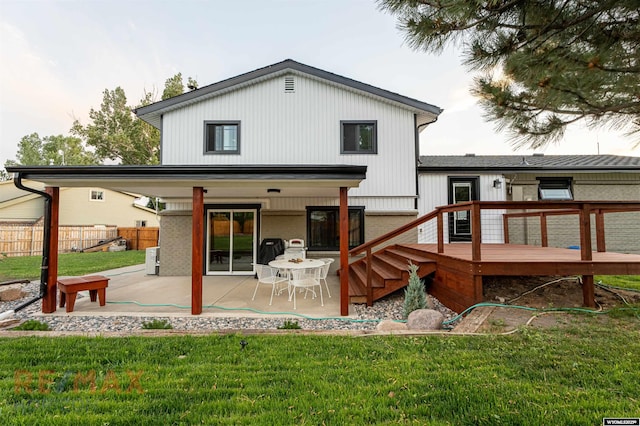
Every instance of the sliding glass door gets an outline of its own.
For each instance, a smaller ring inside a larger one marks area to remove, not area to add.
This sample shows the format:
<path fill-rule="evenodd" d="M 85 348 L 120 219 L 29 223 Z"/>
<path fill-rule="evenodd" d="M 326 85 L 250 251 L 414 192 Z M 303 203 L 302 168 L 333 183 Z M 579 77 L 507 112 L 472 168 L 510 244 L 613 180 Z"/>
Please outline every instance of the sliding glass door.
<path fill-rule="evenodd" d="M 229 210 L 213 209 L 207 211 L 207 227 L 208 231 L 206 253 L 206 275 L 248 275 L 253 274 L 257 247 L 256 241 L 257 232 L 256 219 L 257 211 L 249 209 L 233 209 Z"/>

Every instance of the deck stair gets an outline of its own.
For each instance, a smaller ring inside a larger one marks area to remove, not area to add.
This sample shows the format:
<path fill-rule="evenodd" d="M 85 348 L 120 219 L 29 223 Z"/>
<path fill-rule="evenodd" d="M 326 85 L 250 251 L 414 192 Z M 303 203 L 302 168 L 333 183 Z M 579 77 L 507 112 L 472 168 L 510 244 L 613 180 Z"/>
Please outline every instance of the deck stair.
<path fill-rule="evenodd" d="M 425 253 L 403 245 L 391 245 L 372 254 L 371 270 L 372 274 L 372 302 L 408 285 L 409 272 L 408 268 L 410 263 L 418 266 L 418 276 L 423 277 L 436 271 L 436 262 L 425 255 Z M 351 264 L 349 271 L 349 289 L 350 303 L 368 303 L 366 286 L 367 278 L 367 258 L 365 257 Z"/>

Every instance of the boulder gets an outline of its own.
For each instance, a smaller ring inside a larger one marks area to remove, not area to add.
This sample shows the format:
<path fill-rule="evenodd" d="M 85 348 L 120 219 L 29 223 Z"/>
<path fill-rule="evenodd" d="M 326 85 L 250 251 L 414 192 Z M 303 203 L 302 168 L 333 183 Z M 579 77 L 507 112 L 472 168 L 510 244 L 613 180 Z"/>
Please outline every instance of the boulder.
<path fill-rule="evenodd" d="M 12 284 L 14 285 L 0 286 L 0 301 L 14 301 L 22 298 L 27 296 L 27 293 L 23 291 L 20 284 Z"/>
<path fill-rule="evenodd" d="M 407 328 L 410 330 L 438 330 L 442 328 L 442 324 L 444 320 L 444 315 L 438 311 L 429 309 L 419 309 L 410 313 L 407 319 Z"/>
<path fill-rule="evenodd" d="M 390 331 L 406 331 L 408 326 L 404 323 L 394 321 L 390 320 L 381 320 L 376 327 L 376 330 L 385 332 Z"/>

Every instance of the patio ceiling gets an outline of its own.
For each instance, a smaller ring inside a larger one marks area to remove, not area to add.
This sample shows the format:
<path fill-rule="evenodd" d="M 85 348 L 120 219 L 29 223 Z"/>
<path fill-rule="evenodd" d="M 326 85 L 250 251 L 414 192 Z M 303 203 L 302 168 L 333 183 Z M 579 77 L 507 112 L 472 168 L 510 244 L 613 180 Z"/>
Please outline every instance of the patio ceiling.
<path fill-rule="evenodd" d="M 16 166 L 8 167 L 7 171 L 23 178 L 40 182 L 52 187 L 96 187 L 134 193 L 166 199 L 192 199 L 192 187 L 202 187 L 206 191 L 205 198 L 257 198 L 313 196 L 318 197 L 338 197 L 340 187 L 357 187 L 366 175 L 366 166 L 332 165 L 321 166 L 295 165 L 244 165 L 240 166 Z"/>

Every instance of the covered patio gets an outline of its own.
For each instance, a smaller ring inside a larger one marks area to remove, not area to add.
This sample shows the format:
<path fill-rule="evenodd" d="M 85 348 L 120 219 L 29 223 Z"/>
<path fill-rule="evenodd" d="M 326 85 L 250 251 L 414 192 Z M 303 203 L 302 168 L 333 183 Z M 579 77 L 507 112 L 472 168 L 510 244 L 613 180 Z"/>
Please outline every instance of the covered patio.
<path fill-rule="evenodd" d="M 54 313 L 57 308 L 57 236 L 60 187 L 98 187 L 141 194 L 188 205 L 191 223 L 191 235 L 181 235 L 181 241 L 191 241 L 182 251 L 190 252 L 186 260 L 190 265 L 191 277 L 165 277 L 176 282 L 187 281 L 187 285 L 173 285 L 170 291 L 164 292 L 168 299 L 163 302 L 183 306 L 189 306 L 191 315 L 200 315 L 206 307 L 220 300 L 205 293 L 205 282 L 227 282 L 223 275 L 210 276 L 205 274 L 204 269 L 207 230 L 205 226 L 205 203 L 253 203 L 267 208 L 274 198 L 292 199 L 310 197 L 332 199 L 339 210 L 339 251 L 334 268 L 341 270 L 339 287 L 332 292 L 332 301 L 338 301 L 339 312 L 331 312 L 326 304 L 322 311 L 334 315 L 348 316 L 349 312 L 348 285 L 348 235 L 349 231 L 348 208 L 348 190 L 359 186 L 366 175 L 367 166 L 339 165 L 314 166 L 308 165 L 244 165 L 240 166 L 9 166 L 6 171 L 13 173 L 16 186 L 24 190 L 39 194 L 45 198 L 45 246 L 42 280 L 46 285 L 42 306 L 42 313 Z M 42 182 L 46 185 L 46 193 L 22 185 L 22 178 Z M 234 275 L 235 281 L 254 276 L 249 270 L 242 277 Z M 119 291 L 110 282 L 108 294 L 112 296 Z M 129 311 L 143 310 L 143 306 L 129 304 Z M 251 294 L 244 294 L 243 303 L 249 304 Z M 258 227 L 257 238 L 262 238 L 263 232 Z M 160 280 L 155 280 L 158 289 Z M 152 300 L 159 305 L 161 300 Z M 163 292 L 151 291 L 156 294 Z"/>
<path fill-rule="evenodd" d="M 144 265 L 137 265 L 99 273 L 110 280 L 106 293 L 106 306 L 100 306 L 98 302 L 91 302 L 87 292 L 81 292 L 75 304 L 73 312 L 67 313 L 63 307 L 47 315 L 62 316 L 140 316 L 184 317 L 191 314 L 191 277 L 167 277 L 145 274 Z M 293 309 L 293 301 L 289 302 L 286 287 L 280 294 L 273 297 L 273 302 L 270 307 L 271 287 L 263 284 L 259 285 L 254 301 L 252 297 L 258 280 L 252 276 L 204 276 L 202 286 L 202 315 L 214 317 L 250 317 L 289 318 L 293 317 L 328 318 L 340 316 L 339 290 L 341 282 L 333 270 L 326 279 L 332 297 L 327 297 L 326 290 L 323 283 L 324 306 L 321 306 L 319 297 L 315 298 L 309 293 L 306 298 L 300 293 L 297 302 L 297 309 Z"/>

